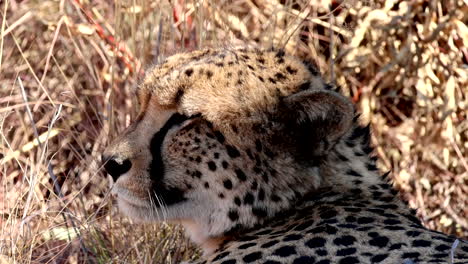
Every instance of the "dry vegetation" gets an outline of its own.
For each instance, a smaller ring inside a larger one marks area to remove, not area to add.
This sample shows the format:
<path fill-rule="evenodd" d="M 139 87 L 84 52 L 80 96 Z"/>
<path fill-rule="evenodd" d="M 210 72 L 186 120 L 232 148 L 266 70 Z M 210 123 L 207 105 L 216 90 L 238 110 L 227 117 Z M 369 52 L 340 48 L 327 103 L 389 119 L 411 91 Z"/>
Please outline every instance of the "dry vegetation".
<path fill-rule="evenodd" d="M 468 9 L 466 0 L 365 1 L 349 0 L 342 3 L 331 1 L 245 0 L 223 1 L 158 1 L 136 0 L 119 1 L 41 0 L 5 0 L 1 2 L 0 89 L 0 263 L 173 263 L 197 257 L 197 253 L 177 227 L 164 225 L 135 225 L 119 215 L 107 193 L 107 181 L 99 165 L 100 153 L 113 137 L 129 123 L 135 112 L 135 104 L 131 91 L 141 77 L 144 68 L 175 52 L 209 46 L 226 46 L 245 44 L 286 49 L 290 53 L 313 60 L 328 79 L 337 82 L 359 107 L 364 119 L 371 122 L 382 171 L 390 170 L 395 184 L 428 227 L 468 238 L 468 119 Z"/>

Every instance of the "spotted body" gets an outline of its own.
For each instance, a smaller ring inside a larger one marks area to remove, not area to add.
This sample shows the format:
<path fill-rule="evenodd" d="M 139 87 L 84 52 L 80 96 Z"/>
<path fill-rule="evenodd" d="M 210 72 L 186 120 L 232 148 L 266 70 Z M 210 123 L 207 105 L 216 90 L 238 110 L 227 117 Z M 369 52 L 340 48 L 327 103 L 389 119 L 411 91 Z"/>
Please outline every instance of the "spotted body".
<path fill-rule="evenodd" d="M 468 263 L 468 245 L 464 241 L 424 228 L 405 203 L 401 201 L 385 176 L 380 176 L 369 143 L 369 126 L 360 126 L 352 103 L 324 82 L 314 66 L 276 50 L 241 49 L 208 49 L 174 55 L 149 71 L 136 93 L 140 104 L 140 111 L 134 122 L 106 150 L 103 156 L 106 169 L 112 177 L 120 209 L 134 219 L 145 221 L 168 221 L 183 224 L 193 241 L 204 249 L 204 257 L 196 263 L 296 263 L 402 263 L 407 260 L 417 263 L 450 263 L 452 254 L 454 263 Z"/>

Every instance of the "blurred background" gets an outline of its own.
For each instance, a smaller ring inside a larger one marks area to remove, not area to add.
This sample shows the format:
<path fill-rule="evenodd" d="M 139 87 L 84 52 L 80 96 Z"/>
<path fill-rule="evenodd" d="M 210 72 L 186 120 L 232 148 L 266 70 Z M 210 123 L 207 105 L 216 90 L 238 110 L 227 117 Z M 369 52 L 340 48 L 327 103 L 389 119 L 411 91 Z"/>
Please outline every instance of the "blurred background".
<path fill-rule="evenodd" d="M 107 179 L 100 165 L 100 152 L 135 117 L 136 105 L 132 91 L 141 79 L 145 70 L 170 54 L 205 47 L 230 47 L 236 45 L 247 45 L 265 48 L 284 48 L 287 52 L 315 62 L 327 81 L 336 82 L 358 106 L 364 122 L 370 122 L 381 172 L 389 171 L 395 185 L 427 227 L 468 239 L 468 26 L 468 0 L 358 1 L 227 0 L 223 1 L 193 0 L 131 0 L 121 1 L 99 0 L 4 0 L 0 2 L 1 26 L 0 53 L 0 263 L 178 263 L 182 260 L 196 259 L 200 254 L 184 236 L 180 227 L 164 224 L 136 224 L 121 216 L 109 196 Z"/>

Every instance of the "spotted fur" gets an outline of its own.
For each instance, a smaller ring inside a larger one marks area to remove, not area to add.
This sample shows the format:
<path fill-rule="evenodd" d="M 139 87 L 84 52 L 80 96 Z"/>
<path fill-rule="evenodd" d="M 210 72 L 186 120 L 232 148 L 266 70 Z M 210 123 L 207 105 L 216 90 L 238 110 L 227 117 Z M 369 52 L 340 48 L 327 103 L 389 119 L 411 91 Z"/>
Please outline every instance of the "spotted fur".
<path fill-rule="evenodd" d="M 108 147 L 103 156 L 106 169 L 112 177 L 120 209 L 134 219 L 145 221 L 165 220 L 183 224 L 191 238 L 204 249 L 204 257 L 197 263 L 295 263 L 403 263 L 406 259 L 418 263 L 449 263 L 452 252 L 456 263 L 468 263 L 468 244 L 462 241 L 452 249 L 456 238 L 425 229 L 407 206 L 398 197 L 384 175 L 380 177 L 370 145 L 369 126 L 360 126 L 352 103 L 324 82 L 314 67 L 280 51 L 242 49 L 210 49 L 174 55 L 149 71 L 136 93 L 140 104 L 140 113 L 130 127 Z"/>

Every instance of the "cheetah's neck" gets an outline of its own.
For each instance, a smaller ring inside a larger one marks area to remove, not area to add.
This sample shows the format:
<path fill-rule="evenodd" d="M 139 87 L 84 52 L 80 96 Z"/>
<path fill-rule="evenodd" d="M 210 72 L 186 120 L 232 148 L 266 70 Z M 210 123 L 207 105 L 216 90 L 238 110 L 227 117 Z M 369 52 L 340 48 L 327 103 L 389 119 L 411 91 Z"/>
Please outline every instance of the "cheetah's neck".
<path fill-rule="evenodd" d="M 344 194 L 355 195 L 368 195 L 370 199 L 380 199 L 382 195 L 388 195 L 394 198 L 395 192 L 391 187 L 387 178 L 387 174 L 381 175 L 376 165 L 377 157 L 372 155 L 373 149 L 370 145 L 370 130 L 369 126 L 362 127 L 355 122 L 354 128 L 338 142 L 333 149 L 324 164 L 320 168 L 322 178 L 325 185 L 331 186 L 334 190 Z M 399 199 L 392 199 L 388 198 L 389 201 L 399 203 Z"/>

